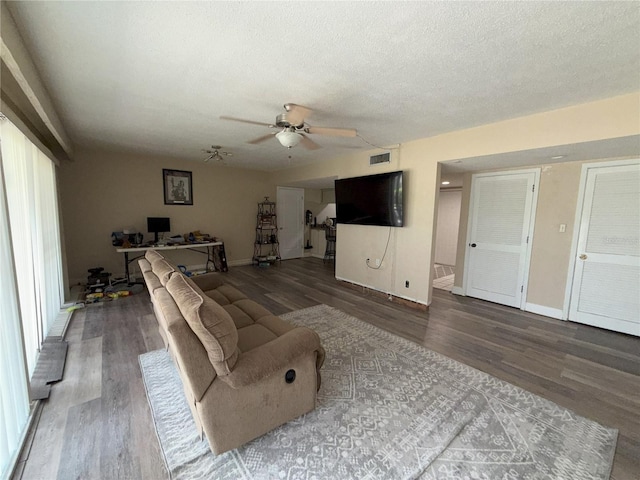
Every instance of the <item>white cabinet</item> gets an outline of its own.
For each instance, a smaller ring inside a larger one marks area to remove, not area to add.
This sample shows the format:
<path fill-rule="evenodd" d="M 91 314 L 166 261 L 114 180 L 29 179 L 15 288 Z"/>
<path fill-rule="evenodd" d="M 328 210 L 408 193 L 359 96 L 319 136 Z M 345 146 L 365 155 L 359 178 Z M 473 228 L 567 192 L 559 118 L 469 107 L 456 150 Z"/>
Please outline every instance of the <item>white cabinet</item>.
<path fill-rule="evenodd" d="M 326 243 L 325 230 L 320 228 L 315 228 L 311 227 L 311 244 L 313 247 L 311 250 L 311 256 L 319 258 L 324 258 L 324 255 L 326 247 Z"/>

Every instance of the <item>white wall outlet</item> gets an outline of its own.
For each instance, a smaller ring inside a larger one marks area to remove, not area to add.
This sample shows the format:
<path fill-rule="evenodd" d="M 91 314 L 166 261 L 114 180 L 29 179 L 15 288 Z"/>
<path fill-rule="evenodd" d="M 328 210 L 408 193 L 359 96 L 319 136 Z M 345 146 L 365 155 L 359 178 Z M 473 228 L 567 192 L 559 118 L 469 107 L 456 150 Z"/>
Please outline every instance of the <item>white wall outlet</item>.
<path fill-rule="evenodd" d="M 559 231 L 561 233 L 565 233 L 566 231 L 566 224 L 560 224 Z"/>
<path fill-rule="evenodd" d="M 381 263 L 381 260 L 380 259 L 376 259 L 375 262 L 376 267 L 379 267 Z"/>

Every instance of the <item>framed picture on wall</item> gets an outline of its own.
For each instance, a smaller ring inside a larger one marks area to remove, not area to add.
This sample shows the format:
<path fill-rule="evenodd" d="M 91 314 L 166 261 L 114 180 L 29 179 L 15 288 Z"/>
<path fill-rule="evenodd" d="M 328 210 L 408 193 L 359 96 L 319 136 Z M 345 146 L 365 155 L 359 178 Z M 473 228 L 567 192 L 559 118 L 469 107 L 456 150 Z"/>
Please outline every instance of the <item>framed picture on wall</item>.
<path fill-rule="evenodd" d="M 193 205 L 192 178 L 192 172 L 187 171 L 163 169 L 164 201 L 165 205 Z"/>

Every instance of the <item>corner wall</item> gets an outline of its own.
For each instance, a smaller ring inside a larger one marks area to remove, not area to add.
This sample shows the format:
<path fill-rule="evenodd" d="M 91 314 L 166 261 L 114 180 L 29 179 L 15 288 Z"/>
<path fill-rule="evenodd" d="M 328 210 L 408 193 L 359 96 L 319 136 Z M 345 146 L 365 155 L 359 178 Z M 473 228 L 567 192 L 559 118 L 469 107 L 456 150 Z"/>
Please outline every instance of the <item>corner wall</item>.
<path fill-rule="evenodd" d="M 170 216 L 172 234 L 181 234 L 196 230 L 220 237 L 224 240 L 228 263 L 232 265 L 251 262 L 258 202 L 268 195 L 274 199 L 276 190 L 266 173 L 174 159 L 101 152 L 77 151 L 75 162 L 62 162 L 59 171 L 61 206 L 65 228 L 64 232 L 69 276 L 72 284 L 86 280 L 88 268 L 100 266 L 117 277 L 124 274 L 124 259 L 111 244 L 111 232 L 132 226 L 145 235 L 145 241 L 153 238 L 146 231 L 146 216 Z M 164 205 L 162 168 L 192 171 L 194 206 Z M 187 251 L 171 251 L 166 253 L 174 261 L 187 265 L 202 265 L 205 261 L 204 255 Z M 137 272 L 137 261 L 130 264 Z"/>

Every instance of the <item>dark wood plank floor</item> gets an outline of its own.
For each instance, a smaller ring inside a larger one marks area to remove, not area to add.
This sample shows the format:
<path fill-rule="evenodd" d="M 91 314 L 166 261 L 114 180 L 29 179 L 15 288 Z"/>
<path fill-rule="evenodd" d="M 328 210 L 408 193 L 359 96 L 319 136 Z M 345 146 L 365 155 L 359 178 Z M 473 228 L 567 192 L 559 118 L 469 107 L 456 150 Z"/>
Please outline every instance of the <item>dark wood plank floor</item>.
<path fill-rule="evenodd" d="M 332 266 L 313 258 L 285 261 L 269 268 L 235 267 L 225 274 L 225 279 L 276 314 L 324 303 L 340 309 L 356 317 L 540 395 L 589 418 L 620 430 L 612 477 L 616 480 L 640 479 L 640 339 L 569 322 L 563 322 L 478 300 L 455 296 L 441 290 L 434 290 L 434 300 L 428 312 L 420 312 L 365 292 L 346 288 L 334 279 Z M 34 438 L 19 471 L 23 479 L 116 479 L 159 479 L 167 477 L 160 454 L 141 378 L 137 355 L 162 346 L 146 293 L 76 312 L 66 338 L 70 346 L 64 380 L 53 386 L 50 399 L 45 402 Z"/>

